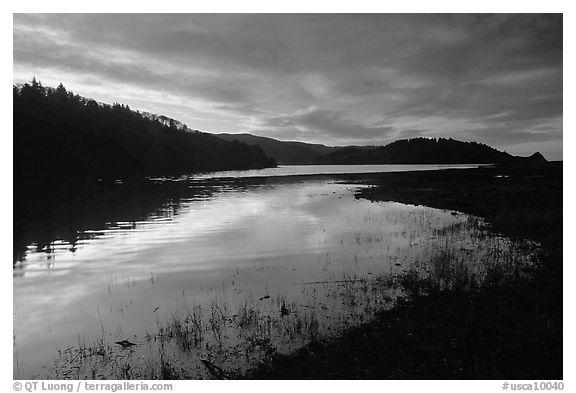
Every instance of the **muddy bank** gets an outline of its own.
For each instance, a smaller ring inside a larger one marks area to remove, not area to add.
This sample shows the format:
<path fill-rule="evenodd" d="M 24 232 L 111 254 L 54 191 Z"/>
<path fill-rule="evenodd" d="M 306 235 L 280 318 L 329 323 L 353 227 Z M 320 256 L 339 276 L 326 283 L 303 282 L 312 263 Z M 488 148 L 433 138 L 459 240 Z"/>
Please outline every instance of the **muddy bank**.
<path fill-rule="evenodd" d="M 511 237 L 531 239 L 541 244 L 540 266 L 531 273 L 532 279 L 503 280 L 479 291 L 429 291 L 425 294 L 414 293 L 411 301 L 402 303 L 393 310 L 380 313 L 374 321 L 351 330 L 340 338 L 326 342 L 315 342 L 291 356 L 279 356 L 252 373 L 247 377 L 261 379 L 553 379 L 562 379 L 562 167 L 559 163 L 537 168 L 488 168 L 431 172 L 388 173 L 375 175 L 349 176 L 344 180 L 375 186 L 358 192 L 357 197 L 378 201 L 393 201 L 459 211 L 483 217 L 491 224 L 491 230 Z"/>

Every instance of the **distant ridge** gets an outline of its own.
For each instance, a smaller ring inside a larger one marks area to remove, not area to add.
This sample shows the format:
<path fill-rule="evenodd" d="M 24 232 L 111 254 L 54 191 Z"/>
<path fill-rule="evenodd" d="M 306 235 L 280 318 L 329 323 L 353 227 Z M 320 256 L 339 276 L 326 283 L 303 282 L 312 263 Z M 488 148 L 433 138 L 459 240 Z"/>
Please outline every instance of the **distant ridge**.
<path fill-rule="evenodd" d="M 513 156 L 509 159 L 503 162 L 502 165 L 510 167 L 537 167 L 550 164 L 549 162 L 540 152 L 536 152 L 529 157 L 523 157 Z"/>
<path fill-rule="evenodd" d="M 544 156 L 539 152 L 535 152 L 535 153 L 528 157 L 527 158 L 528 160 L 538 162 L 548 162 Z"/>
<path fill-rule="evenodd" d="M 506 152 L 502 152 L 489 146 L 475 142 L 465 142 L 452 139 L 438 138 L 416 138 L 395 141 L 387 145 L 370 148 L 347 147 L 328 154 L 320 160 L 325 164 L 431 164 L 498 163 L 509 160 L 512 156 Z"/>
<path fill-rule="evenodd" d="M 248 134 L 216 134 L 221 138 L 227 140 L 235 140 L 249 144 L 260 146 L 266 155 L 276 160 L 278 164 L 289 165 L 322 164 L 329 165 L 338 164 L 342 165 L 379 164 L 478 164 L 512 162 L 518 159 L 523 160 L 528 158 L 516 157 L 481 143 L 460 141 L 450 138 L 422 138 L 404 139 L 396 141 L 384 146 L 355 146 L 333 147 L 317 144 L 310 144 L 302 142 L 289 142 Z M 546 159 L 539 153 L 535 153 L 529 160 L 534 161 L 541 161 Z"/>
<path fill-rule="evenodd" d="M 338 147 L 331 147 L 320 144 L 311 144 L 302 142 L 290 141 L 282 141 L 271 138 L 252 135 L 247 133 L 241 134 L 233 134 L 223 133 L 215 136 L 228 141 L 237 141 L 252 145 L 256 145 L 260 146 L 266 155 L 276 160 L 279 165 L 296 165 L 317 164 L 322 157 L 331 152 L 338 150 Z"/>

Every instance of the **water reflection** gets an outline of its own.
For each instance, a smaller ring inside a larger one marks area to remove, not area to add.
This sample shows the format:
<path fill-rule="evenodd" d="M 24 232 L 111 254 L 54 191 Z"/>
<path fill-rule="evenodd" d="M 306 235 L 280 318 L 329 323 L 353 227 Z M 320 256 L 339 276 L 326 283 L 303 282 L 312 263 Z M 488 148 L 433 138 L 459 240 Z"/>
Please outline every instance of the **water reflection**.
<path fill-rule="evenodd" d="M 132 230 L 143 224 L 160 223 L 178 215 L 182 206 L 189 202 L 198 201 L 211 198 L 214 193 L 233 189 L 240 191 L 248 187 L 240 182 L 232 185 L 228 182 L 168 182 L 135 181 L 122 184 L 98 184 L 80 191 L 76 195 L 62 194 L 54 194 L 44 203 L 36 204 L 25 198 L 17 202 L 14 226 L 15 244 L 14 264 L 24 261 L 29 254 L 41 252 L 51 255 L 62 251 L 63 244 L 69 245 L 69 251 L 74 252 L 95 237 L 102 237 L 106 233 L 116 230 Z M 266 181 L 262 179 L 253 181 L 256 185 Z"/>
<path fill-rule="evenodd" d="M 470 168 L 478 165 L 316 165 L 284 166 L 255 170 L 213 172 L 176 178 L 152 178 L 148 181 L 117 181 L 110 184 L 100 183 L 75 187 L 73 191 L 56 188 L 47 192 L 43 192 L 41 197 L 36 194 L 15 195 L 14 209 L 15 213 L 14 228 L 14 264 L 25 260 L 29 251 L 44 252 L 50 255 L 59 246 L 57 242 L 62 241 L 70 245 L 69 250 L 73 252 L 86 241 L 101 234 L 99 231 L 111 229 L 115 224 L 127 226 L 149 221 L 167 219 L 178 214 L 182 201 L 209 198 L 215 193 L 229 190 L 246 191 L 253 185 L 260 185 L 268 183 L 273 175 L 277 177 L 299 175 L 392 172 L 416 170 L 436 170 L 450 168 Z M 288 179 L 277 179 L 272 182 L 291 181 Z"/>
<path fill-rule="evenodd" d="M 173 365 L 180 365 L 191 379 L 208 376 L 198 359 L 203 356 L 218 360 L 229 369 L 245 369 L 272 351 L 289 351 L 319 335 L 329 335 L 369 317 L 374 310 L 390 305 L 411 284 L 397 285 L 412 274 L 421 278 L 438 277 L 440 285 L 450 286 L 465 276 L 463 285 L 478 285 L 498 267 L 513 260 L 514 267 L 530 263 L 531 250 L 505 239 L 486 235 L 481 222 L 462 214 L 394 203 L 375 203 L 354 199 L 352 186 L 319 179 L 254 179 L 199 182 L 163 182 L 122 186 L 125 192 L 115 188 L 80 204 L 67 206 L 73 213 L 69 232 L 52 223 L 53 233 L 70 233 L 44 243 L 36 239 L 14 270 L 14 304 L 15 360 L 14 373 L 16 377 L 151 378 L 168 355 Z M 129 353 L 112 344 L 127 338 L 139 344 Z M 70 359 L 78 359 L 81 352 L 86 358 L 81 367 Z M 62 351 L 54 364 L 56 348 Z M 41 229 L 29 236 L 41 236 Z M 367 280 L 378 276 L 382 282 Z"/>
<path fill-rule="evenodd" d="M 258 177 L 284 176 L 303 175 L 316 175 L 321 174 L 330 175 L 341 174 L 364 173 L 398 172 L 424 170 L 458 169 L 475 168 L 486 164 L 444 164 L 422 165 L 415 165 L 405 164 L 401 165 L 379 164 L 377 165 L 295 165 L 279 166 L 274 168 L 270 168 L 250 170 L 241 170 L 210 172 L 201 174 L 196 174 L 179 178 L 187 180 L 198 179 L 233 178 Z M 164 177 L 163 180 L 169 180 Z"/>

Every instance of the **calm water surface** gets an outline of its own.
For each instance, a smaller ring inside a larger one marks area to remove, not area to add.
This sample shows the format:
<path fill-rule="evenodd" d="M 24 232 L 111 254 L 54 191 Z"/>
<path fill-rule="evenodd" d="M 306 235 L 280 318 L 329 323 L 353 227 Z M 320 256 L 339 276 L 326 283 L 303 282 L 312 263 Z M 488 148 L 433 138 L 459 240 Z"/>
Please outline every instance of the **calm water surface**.
<path fill-rule="evenodd" d="M 220 178 L 232 177 L 233 178 L 256 177 L 285 176 L 302 175 L 335 174 L 398 172 L 424 170 L 461 169 L 473 168 L 484 165 L 474 164 L 452 164 L 430 165 L 388 165 L 382 164 L 380 165 L 281 165 L 275 168 L 270 168 L 250 170 L 223 171 L 198 174 L 182 177 L 186 179 L 197 179 Z"/>
<path fill-rule="evenodd" d="M 265 179 L 250 182 L 228 181 L 205 183 L 202 179 L 179 181 L 175 190 L 171 181 L 155 181 L 157 188 L 171 190 L 163 194 L 128 191 L 123 184 L 103 205 L 96 203 L 70 210 L 83 217 L 75 227 L 78 235 L 31 243 L 23 259 L 14 265 L 14 378 L 96 378 L 157 377 L 154 366 L 169 359 L 188 379 L 209 377 L 198 358 L 207 357 L 229 370 L 245 370 L 274 351 L 289 352 L 317 337 L 328 336 L 368 319 L 375 310 L 393 306 L 397 297 L 408 294 L 401 284 L 404 277 L 434 278 L 439 285 L 449 286 L 465 277 L 466 285 L 480 285 L 499 265 L 508 271 L 531 263 L 533 247 L 488 235 L 481 220 L 454 212 L 394 203 L 374 203 L 353 198 L 356 187 L 324 179 Z M 132 202 L 138 213 L 122 216 L 101 206 Z M 113 342 L 126 339 L 139 344 L 127 351 Z M 108 218 L 104 223 L 91 219 L 90 214 Z"/>

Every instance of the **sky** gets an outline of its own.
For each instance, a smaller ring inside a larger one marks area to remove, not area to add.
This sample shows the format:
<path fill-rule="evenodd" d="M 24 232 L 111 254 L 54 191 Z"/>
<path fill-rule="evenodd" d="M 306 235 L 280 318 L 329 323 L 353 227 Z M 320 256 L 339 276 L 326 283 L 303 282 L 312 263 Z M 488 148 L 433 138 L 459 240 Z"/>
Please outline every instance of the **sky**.
<path fill-rule="evenodd" d="M 127 104 L 133 109 L 166 115 L 186 123 L 190 128 L 213 133 L 248 133 L 280 139 L 335 145 L 383 145 L 399 139 L 418 137 L 444 137 L 484 143 L 513 154 L 526 155 L 539 151 L 552 161 L 562 159 L 563 109 L 563 15 L 512 14 L 194 14 L 13 14 L 13 75 L 15 84 L 30 81 L 35 75 L 44 85 L 55 86 L 60 83 L 76 93 L 102 102 Z"/>

